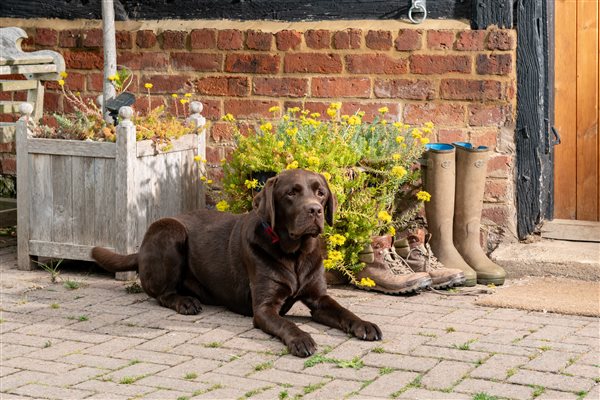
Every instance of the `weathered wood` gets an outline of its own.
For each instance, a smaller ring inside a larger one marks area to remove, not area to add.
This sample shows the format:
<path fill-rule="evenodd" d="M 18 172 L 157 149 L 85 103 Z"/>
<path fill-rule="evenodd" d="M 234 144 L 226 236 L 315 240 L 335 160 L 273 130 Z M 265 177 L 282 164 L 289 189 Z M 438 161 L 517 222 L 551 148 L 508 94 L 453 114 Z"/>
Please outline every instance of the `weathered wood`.
<path fill-rule="evenodd" d="M 72 226 L 73 236 L 81 245 L 95 245 L 94 230 L 95 225 L 94 216 L 95 192 L 94 161 L 92 157 L 72 157 L 72 193 L 73 199 Z"/>
<path fill-rule="evenodd" d="M 64 155 L 101 158 L 116 158 L 117 148 L 116 143 L 106 142 L 83 141 L 71 140 L 63 140 L 36 138 L 30 138 L 28 144 L 28 153 L 37 154 Z"/>
<path fill-rule="evenodd" d="M 37 82 L 30 80 L 13 80 L 15 81 L 7 80 L 0 80 L 0 91 L 16 91 L 34 89 L 37 87 Z"/>
<path fill-rule="evenodd" d="M 29 243 L 30 205 L 30 199 L 31 193 L 28 179 L 25 179 L 17 185 L 17 206 L 18 210 L 17 217 L 17 243 L 18 257 L 17 264 L 19 269 L 24 270 L 32 270 L 32 265 L 30 255 Z M 17 155 L 21 155 L 17 159 L 17 171 L 20 177 L 28 178 L 29 172 L 29 158 L 27 154 L 27 139 L 28 129 L 27 124 L 29 116 L 33 110 L 32 105 L 24 105 L 23 110 L 29 112 L 24 112 L 17 123 L 16 134 L 16 147 Z"/>
<path fill-rule="evenodd" d="M 58 68 L 52 64 L 37 64 L 35 65 L 0 65 L 0 75 L 21 74 L 43 74 L 54 73 L 58 72 Z"/>
<path fill-rule="evenodd" d="M 94 235 L 97 246 L 108 246 L 114 243 L 115 227 L 115 210 L 116 206 L 115 197 L 115 186 L 116 164 L 114 159 L 95 158 L 94 163 L 95 190 L 94 197 Z"/>
<path fill-rule="evenodd" d="M 544 223 L 541 229 L 541 236 L 545 238 L 561 240 L 596 242 L 600 242 L 600 222 L 594 221 L 583 221 L 559 219 L 555 219 L 553 220 L 544 222 Z"/>
<path fill-rule="evenodd" d="M 13 114 L 18 112 L 20 104 L 22 104 L 22 102 L 18 101 L 0 101 L 0 113 L 9 114 Z M 32 104 L 33 107 L 36 104 Z"/>
<path fill-rule="evenodd" d="M 51 159 L 51 169 L 52 173 L 51 177 L 53 202 L 52 203 L 53 214 L 51 232 L 51 240 L 58 243 L 71 243 L 73 239 L 72 230 L 72 210 L 73 212 L 72 197 L 73 188 L 72 183 L 72 156 L 53 156 Z"/>
<path fill-rule="evenodd" d="M 28 90 L 27 95 L 27 102 L 34 105 L 34 112 L 32 116 L 34 121 L 38 122 L 42 117 L 43 113 L 44 97 L 44 86 L 41 80 L 35 80 L 36 84 L 35 88 L 31 90 Z"/>
<path fill-rule="evenodd" d="M 194 147 L 197 142 L 197 134 L 188 134 L 182 136 L 179 138 L 171 140 L 169 146 L 168 150 L 164 151 L 160 150 L 159 151 L 160 147 L 164 147 L 164 145 L 159 145 L 159 149 L 156 148 L 156 144 L 152 141 L 148 140 L 137 142 L 136 151 L 137 157 L 152 156 L 156 154 L 163 153 L 170 153 L 177 152 L 186 151 Z"/>
<path fill-rule="evenodd" d="M 490 25 L 495 25 L 501 28 L 507 28 L 509 29 L 513 27 L 513 0 L 472 0 L 472 10 L 471 27 L 474 29 L 487 29 Z"/>
<path fill-rule="evenodd" d="M 29 240 L 30 254 L 45 257 L 63 259 L 67 259 L 91 261 L 90 253 L 93 246 L 80 245 L 71 243 L 58 243 L 53 241 L 47 242 L 48 241 Z M 114 251 L 114 248 L 107 247 L 110 249 Z"/>
<path fill-rule="evenodd" d="M 397 1 L 377 0 L 364 1 L 358 0 L 318 0 L 307 2 L 292 0 L 255 0 L 233 1 L 195 0 L 115 0 L 115 14 L 116 20 L 133 19 L 219 19 L 260 20 L 283 20 L 288 21 L 315 20 L 354 19 L 406 19 L 412 0 L 401 0 Z M 0 14 L 9 17 L 22 18 L 101 19 L 100 0 L 57 0 L 50 2 L 42 0 L 31 0 L 27 2 L 16 0 L 4 0 L 0 5 Z M 427 2 L 428 18 L 439 19 L 471 19 L 471 0 L 431 0 Z"/>

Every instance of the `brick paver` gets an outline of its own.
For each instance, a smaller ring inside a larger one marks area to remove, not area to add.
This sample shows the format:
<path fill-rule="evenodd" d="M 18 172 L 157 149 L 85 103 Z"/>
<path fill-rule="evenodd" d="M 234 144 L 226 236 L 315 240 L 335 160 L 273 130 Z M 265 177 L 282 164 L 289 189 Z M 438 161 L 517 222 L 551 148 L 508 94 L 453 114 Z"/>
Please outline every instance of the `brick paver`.
<path fill-rule="evenodd" d="M 125 291 L 126 283 L 117 281 L 106 275 L 68 270 L 63 277 L 82 282 L 80 289 L 68 290 L 59 282 L 51 285 L 48 275 L 40 270 L 23 272 L 15 269 L 14 247 L 8 252 L 5 245 L 0 262 L 0 362 L 0 399 L 8 399 L 224 399 L 390 399 L 473 399 L 478 393 L 501 398 L 546 400 L 599 398 L 600 363 L 599 320 L 595 318 L 476 306 L 472 296 L 445 296 L 429 293 L 406 297 L 389 296 L 342 287 L 329 289 L 332 295 L 359 315 L 378 323 L 383 330 L 384 340 L 380 342 L 363 342 L 334 329 L 312 322 L 308 310 L 302 305 L 295 306 L 288 316 L 315 339 L 319 351 L 327 360 L 311 366 L 306 360 L 290 356 L 281 342 L 254 328 L 251 319 L 230 312 L 221 307 L 207 306 L 200 315 L 184 316 L 160 307 L 143 293 L 130 294 Z"/>

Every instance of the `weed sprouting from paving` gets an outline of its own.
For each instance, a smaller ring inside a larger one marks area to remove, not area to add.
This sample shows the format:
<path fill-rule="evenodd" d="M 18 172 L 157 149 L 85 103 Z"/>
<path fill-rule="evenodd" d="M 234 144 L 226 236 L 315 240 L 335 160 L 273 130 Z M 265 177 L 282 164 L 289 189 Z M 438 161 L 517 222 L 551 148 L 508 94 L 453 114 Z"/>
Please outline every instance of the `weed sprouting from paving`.
<path fill-rule="evenodd" d="M 448 333 L 454 332 L 457 330 L 453 327 L 448 327 L 444 330 Z"/>
<path fill-rule="evenodd" d="M 52 303 L 50 306 L 50 308 L 55 309 L 56 309 L 60 308 L 60 304 L 56 303 Z"/>
<path fill-rule="evenodd" d="M 371 348 L 371 352 L 380 354 L 385 352 L 384 348 L 380 346 L 376 347 L 375 346 L 372 350 Z"/>
<path fill-rule="evenodd" d="M 184 379 L 189 380 L 193 380 L 197 378 L 198 376 L 198 374 L 194 372 L 189 372 L 184 375 Z"/>
<path fill-rule="evenodd" d="M 271 361 L 267 362 L 266 362 L 256 365 L 254 368 L 255 371 L 260 371 L 272 368 L 273 366 L 273 362 Z"/>
<path fill-rule="evenodd" d="M 357 356 L 350 360 L 344 360 L 333 358 L 327 357 L 323 354 L 316 354 L 311 357 L 305 361 L 304 366 L 305 368 L 309 368 L 322 363 L 330 363 L 335 365 L 340 368 L 347 368 L 360 369 L 364 366 L 364 362 Z"/>
<path fill-rule="evenodd" d="M 64 287 L 70 290 L 74 290 L 78 289 L 82 286 L 81 282 L 75 280 L 71 280 L 69 279 L 64 282 Z"/>
<path fill-rule="evenodd" d="M 212 348 L 218 348 L 222 346 L 222 343 L 220 342 L 211 342 L 203 345 L 205 346 L 203 347 Z"/>
<path fill-rule="evenodd" d="M 380 375 L 384 375 L 389 374 L 395 371 L 395 369 L 390 367 L 383 367 L 379 369 L 379 373 Z"/>
<path fill-rule="evenodd" d="M 494 396 L 492 396 L 484 392 L 479 392 L 481 393 L 478 393 L 473 396 L 473 400 L 498 400 L 498 397 Z"/>
<path fill-rule="evenodd" d="M 538 397 L 545 392 L 545 387 L 541 386 L 534 385 L 532 386 L 531 386 L 534 390 L 531 397 L 536 398 Z"/>
<path fill-rule="evenodd" d="M 60 274 L 60 272 L 58 269 L 63 260 L 61 259 L 56 262 L 52 261 L 51 261 L 47 263 L 43 263 L 33 260 L 33 262 L 34 262 L 38 265 L 44 270 L 50 274 L 50 279 L 52 283 L 56 283 L 57 280 Z"/>
<path fill-rule="evenodd" d="M 135 281 L 125 287 L 125 291 L 129 294 L 133 294 L 142 293 L 143 291 L 143 289 L 140 284 L 139 285 L 137 281 Z"/>

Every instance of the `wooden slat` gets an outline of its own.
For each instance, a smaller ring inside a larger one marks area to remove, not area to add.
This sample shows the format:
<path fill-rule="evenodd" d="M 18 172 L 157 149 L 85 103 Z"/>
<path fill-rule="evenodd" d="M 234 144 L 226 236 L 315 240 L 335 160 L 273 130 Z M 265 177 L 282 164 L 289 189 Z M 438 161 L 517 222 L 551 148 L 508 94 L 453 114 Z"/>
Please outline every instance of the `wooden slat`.
<path fill-rule="evenodd" d="M 72 201 L 73 197 L 72 174 L 72 156 L 52 156 L 52 182 L 53 204 L 52 233 L 51 237 L 53 242 L 64 243 L 72 243 L 73 238 L 72 229 L 73 222 L 72 218 L 73 206 Z"/>
<path fill-rule="evenodd" d="M 94 173 L 96 185 L 95 188 L 94 213 L 95 219 L 94 223 L 96 243 L 100 246 L 110 246 L 114 243 L 115 227 L 115 213 L 114 211 L 116 206 L 115 195 L 116 188 L 115 183 L 116 164 L 115 160 L 109 159 L 98 158 L 94 160 Z"/>
<path fill-rule="evenodd" d="M 0 65 L 0 75 L 21 74 L 41 74 L 57 72 L 57 66 L 53 64 L 43 64 L 39 65 Z"/>
<path fill-rule="evenodd" d="M 28 183 L 31 189 L 30 206 L 30 213 L 29 238 L 32 239 L 46 241 L 51 241 L 52 224 L 53 214 L 52 169 L 51 155 L 28 155 L 30 161 L 29 165 L 30 177 Z"/>
<path fill-rule="evenodd" d="M 90 256 L 91 249 L 95 246 L 78 245 L 76 244 L 49 242 L 47 241 L 29 240 L 30 254 L 44 257 L 79 260 L 94 261 Z M 113 247 L 106 247 L 110 250 L 114 251 Z"/>
<path fill-rule="evenodd" d="M 599 177 L 598 164 L 599 160 L 598 147 L 598 33 L 598 1 L 578 1 L 577 6 L 577 139 L 578 144 L 577 159 L 577 219 L 599 221 L 600 190 L 598 186 Z"/>
<path fill-rule="evenodd" d="M 557 219 L 545 222 L 541 230 L 541 237 L 546 238 L 561 240 L 596 242 L 600 242 L 600 222 L 594 221 L 582 221 L 572 220 Z"/>
<path fill-rule="evenodd" d="M 44 64 L 53 63 L 54 59 L 50 56 L 44 56 L 33 54 L 22 53 L 23 57 L 15 58 L 0 57 L 0 65 L 21 65 Z"/>
<path fill-rule="evenodd" d="M 575 219 L 577 215 L 577 142 L 576 128 L 577 122 L 576 104 L 577 96 L 577 72 L 574 66 L 577 59 L 577 47 L 575 46 L 577 33 L 577 9 L 570 0 L 558 0 L 554 3 L 556 8 L 555 31 L 555 125 L 561 136 L 562 141 L 560 145 L 555 147 L 555 187 L 554 191 L 555 199 L 554 217 L 558 218 Z"/>
<path fill-rule="evenodd" d="M 0 113 L 7 114 L 11 114 L 18 113 L 19 105 L 23 103 L 23 101 L 0 101 Z"/>
<path fill-rule="evenodd" d="M 177 152 L 190 149 L 193 149 L 197 141 L 196 135 L 192 134 L 188 134 L 190 135 L 185 135 L 177 139 L 172 140 L 170 148 L 167 152 L 160 151 L 160 153 L 166 153 Z M 146 140 L 137 142 L 136 151 L 137 157 L 150 156 L 156 154 L 154 143 L 150 140 Z M 163 147 L 166 145 L 159 145 L 159 147 Z"/>
<path fill-rule="evenodd" d="M 31 197 L 31 186 L 32 180 L 30 176 L 32 166 L 27 150 L 27 136 L 29 132 L 25 118 L 21 118 L 17 123 L 16 135 L 17 167 L 17 178 L 19 182 L 17 186 L 17 205 L 18 209 L 17 218 L 17 234 L 18 268 L 22 270 L 32 270 L 32 265 L 29 253 L 30 222 L 31 205 L 33 201 Z"/>
<path fill-rule="evenodd" d="M 33 80 L 0 80 L 0 91 L 15 91 L 35 89 L 37 86 L 37 81 Z"/>
<path fill-rule="evenodd" d="M 85 245 L 96 245 L 96 240 L 94 236 L 95 228 L 95 221 L 93 212 L 95 203 L 95 189 L 94 162 L 93 158 L 87 157 L 73 157 L 72 162 L 72 186 L 74 189 L 72 193 L 73 197 L 73 236 L 78 243 Z"/>
<path fill-rule="evenodd" d="M 61 140 L 51 139 L 33 138 L 28 141 L 29 153 L 42 154 L 64 155 L 90 157 L 103 158 L 116 158 L 116 147 L 115 143 L 107 142 L 82 141 L 72 140 Z"/>

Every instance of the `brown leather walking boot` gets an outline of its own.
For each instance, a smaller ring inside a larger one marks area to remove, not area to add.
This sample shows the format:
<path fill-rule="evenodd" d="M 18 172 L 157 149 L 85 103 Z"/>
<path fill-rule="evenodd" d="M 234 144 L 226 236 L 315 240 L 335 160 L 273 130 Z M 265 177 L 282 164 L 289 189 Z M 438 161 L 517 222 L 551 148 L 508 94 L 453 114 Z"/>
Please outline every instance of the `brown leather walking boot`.
<path fill-rule="evenodd" d="M 430 246 L 428 242 L 432 234 L 427 234 L 423 243 L 417 235 L 409 235 L 404 238 L 394 241 L 395 252 L 406 261 L 413 272 L 427 272 L 430 276 L 432 280 L 431 288 L 435 289 L 442 289 L 463 285 L 466 279 L 463 271 L 459 269 L 447 268 L 433 255 Z"/>
<path fill-rule="evenodd" d="M 432 280 L 428 273 L 422 272 L 415 273 L 408 266 L 395 252 L 392 246 L 393 238 L 389 235 L 372 237 L 372 243 L 359 256 L 360 260 L 365 263 L 365 267 L 360 271 L 355 274 L 358 281 L 364 278 L 372 280 L 375 284 L 374 286 L 356 286 L 362 289 L 377 291 L 388 294 L 403 294 L 415 292 L 424 289 L 430 285 Z"/>

